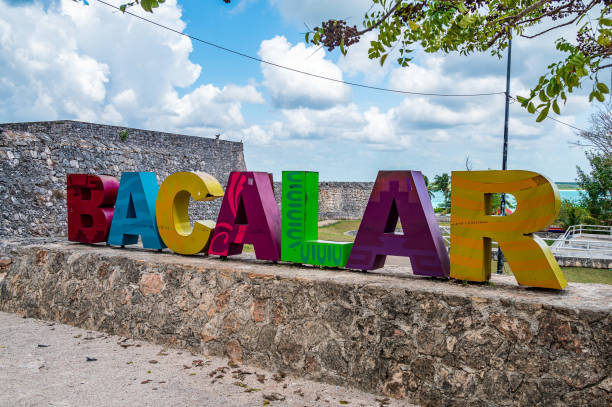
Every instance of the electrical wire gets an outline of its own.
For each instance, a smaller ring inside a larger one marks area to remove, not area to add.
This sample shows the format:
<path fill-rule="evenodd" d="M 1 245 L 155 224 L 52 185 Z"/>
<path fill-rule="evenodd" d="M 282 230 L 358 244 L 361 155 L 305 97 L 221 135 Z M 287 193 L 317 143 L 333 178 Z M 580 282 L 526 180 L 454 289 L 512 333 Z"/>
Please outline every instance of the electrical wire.
<path fill-rule="evenodd" d="M 494 92 L 463 94 L 453 94 L 417 92 L 366 85 L 361 83 L 346 81 L 339 79 L 332 78 L 289 67 L 269 61 L 243 53 L 209 41 L 204 40 L 186 33 L 184 33 L 162 24 L 130 12 L 128 11 L 123 11 L 118 7 L 103 0 L 95 0 L 98 2 L 121 12 L 132 16 L 146 22 L 201 43 L 251 60 L 293 72 L 321 79 L 367 89 L 395 93 L 422 96 L 451 97 L 473 97 L 499 95 L 505 94 L 505 92 Z"/>
<path fill-rule="evenodd" d="M 582 132 L 586 132 L 586 130 L 579 128 L 567 123 L 557 119 L 551 116 L 547 116 L 546 118 L 554 121 L 561 124 Z"/>
<path fill-rule="evenodd" d="M 98 2 L 121 12 L 132 16 L 146 22 L 201 43 L 251 60 L 293 72 L 321 79 L 367 89 L 395 93 L 422 96 L 449 97 L 474 97 L 500 95 L 505 94 L 505 92 L 494 92 L 466 94 L 454 94 L 434 93 L 418 92 L 387 88 L 372 86 L 328 77 L 289 67 L 246 54 L 191 35 L 138 15 L 128 11 L 123 11 L 118 7 L 103 0 L 95 0 Z M 548 115 L 547 118 L 561 124 L 582 132 L 585 130 L 564 122 Z M 510 96 L 512 99 L 516 100 L 514 96 Z"/>
<path fill-rule="evenodd" d="M 572 128 L 581 132 L 586 132 L 586 130 L 576 127 L 570 124 L 555 118 L 547 115 L 546 118 L 547 119 L 551 120 L 566 126 Z M 510 99 L 516 102 L 518 102 L 518 100 L 514 95 L 513 97 L 511 94 Z"/>

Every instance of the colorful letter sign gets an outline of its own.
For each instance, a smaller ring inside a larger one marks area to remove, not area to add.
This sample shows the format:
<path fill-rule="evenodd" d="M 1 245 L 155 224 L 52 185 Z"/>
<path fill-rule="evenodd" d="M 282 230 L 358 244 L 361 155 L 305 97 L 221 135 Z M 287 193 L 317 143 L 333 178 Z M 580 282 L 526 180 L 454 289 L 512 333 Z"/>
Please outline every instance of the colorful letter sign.
<path fill-rule="evenodd" d="M 271 174 L 263 172 L 231 172 L 225 193 L 215 178 L 203 172 L 179 172 L 168 176 L 159 189 L 155 173 L 148 172 L 123 172 L 119 185 L 113 177 L 70 173 L 67 178 L 67 195 L 69 240 L 90 243 L 106 241 L 111 245 L 135 244 L 141 235 L 143 247 L 160 250 L 167 244 L 173 252 L 189 255 L 208 250 L 209 255 L 228 256 L 241 253 L 244 244 L 253 244 L 257 259 L 363 270 L 377 269 L 384 266 L 387 255 L 409 257 L 414 274 L 474 281 L 487 281 L 491 275 L 492 240 L 498 242 L 518 283 L 527 286 L 563 289 L 567 283 L 550 249 L 545 242 L 532 234 L 553 223 L 560 209 L 559 193 L 555 185 L 542 175 L 527 171 L 472 171 L 452 173 L 450 260 L 437 223 L 422 174 L 417 171 L 380 171 L 372 191 L 354 243 L 318 240 L 318 172 L 284 171 L 282 183 L 282 218 L 275 200 Z M 223 200 L 214 230 L 212 221 L 195 221 L 192 228 L 188 214 L 190 199 L 208 201 L 223 196 Z M 492 195 L 501 193 L 513 194 L 517 201 L 517 210 L 508 216 L 494 216 L 491 209 Z M 403 234 L 394 233 L 399 219 Z"/>
<path fill-rule="evenodd" d="M 322 241 L 318 240 L 318 172 L 284 171 L 282 183 L 282 261 L 333 267 L 344 267 L 348 259 L 353 243 Z"/>
<path fill-rule="evenodd" d="M 369 270 L 383 267 L 387 255 L 404 256 L 410 258 L 413 273 L 419 275 L 449 277 L 449 259 L 422 174 L 417 171 L 379 171 L 376 182 L 374 186 L 361 223 L 346 268 Z M 394 234 L 399 217 L 404 234 Z"/>
<path fill-rule="evenodd" d="M 117 179 L 112 176 L 79 174 L 68 174 L 67 179 L 67 200 L 68 222 L 68 240 L 85 243 L 106 242 L 114 211 L 114 207 L 119 183 Z"/>
<path fill-rule="evenodd" d="M 550 249 L 542 239 L 531 234 L 549 225 L 555 220 L 560 208 L 559 193 L 555 185 L 543 176 L 530 171 L 462 171 L 452 173 L 451 208 L 451 277 L 463 280 L 484 281 L 489 279 L 491 271 L 491 238 L 498 242 L 518 283 L 527 286 L 562 289 L 567 283 Z M 516 198 L 517 208 L 514 213 L 508 216 L 491 216 L 491 195 L 495 193 L 510 193 Z"/>
<path fill-rule="evenodd" d="M 271 174 L 263 172 L 231 172 L 209 249 L 209 254 L 227 256 L 241 253 L 244 244 L 252 244 L 257 258 L 273 261 L 278 261 L 280 257 L 280 215 L 274 196 Z"/>
<path fill-rule="evenodd" d="M 209 201 L 223 196 L 223 189 L 217 180 L 212 176 L 203 172 L 177 172 L 167 177 L 163 182 L 158 192 L 156 206 L 156 217 L 158 230 L 161 237 L 166 246 L 176 253 L 189 255 L 201 252 L 207 248 L 214 226 L 214 222 L 210 222 L 195 220 L 193 228 L 191 226 L 188 213 L 190 197 L 197 201 Z"/>
<path fill-rule="evenodd" d="M 141 235 L 143 247 L 160 250 L 165 247 L 157 231 L 155 211 L 157 193 L 159 189 L 155 173 L 149 172 L 124 172 L 121 177 L 119 189 L 115 207 L 115 211 L 109 234 L 108 244 L 125 246 L 138 243 L 138 235 Z"/>

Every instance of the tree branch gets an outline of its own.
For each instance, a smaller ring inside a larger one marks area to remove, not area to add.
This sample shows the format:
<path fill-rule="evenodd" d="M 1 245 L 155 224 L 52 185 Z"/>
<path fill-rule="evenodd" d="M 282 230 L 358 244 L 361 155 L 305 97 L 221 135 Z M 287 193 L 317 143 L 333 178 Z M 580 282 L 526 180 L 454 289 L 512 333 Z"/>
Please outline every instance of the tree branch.
<path fill-rule="evenodd" d="M 402 2 L 402 0 L 397 0 L 395 4 L 392 8 L 388 10 L 389 11 L 370 27 L 363 30 L 357 32 L 356 35 L 360 36 L 375 29 L 395 11 L 399 6 Z"/>
<path fill-rule="evenodd" d="M 503 22 L 507 20 L 510 20 L 510 24 L 520 19 L 526 15 L 548 3 L 549 3 L 553 0 L 541 0 L 539 1 L 524 9 L 524 10 L 517 14 L 513 16 L 504 17 L 504 18 L 494 21 L 495 22 Z"/>
<path fill-rule="evenodd" d="M 580 14 L 573 19 L 565 23 L 552 27 L 541 32 L 537 34 L 535 34 L 531 36 L 523 34 L 520 34 L 520 36 L 525 38 L 532 39 L 544 34 L 550 31 L 569 25 L 573 23 L 579 18 L 582 16 Z"/>
<path fill-rule="evenodd" d="M 517 23 L 516 24 L 516 25 L 520 25 L 527 24 L 533 22 L 538 21 L 545 17 L 551 16 L 561 11 L 566 8 L 570 7 L 574 2 L 576 0 L 572 0 L 566 4 L 550 10 L 548 12 L 544 13 L 540 16 L 521 21 Z M 592 6 L 592 2 L 591 5 L 583 10 L 585 12 L 589 10 Z"/>

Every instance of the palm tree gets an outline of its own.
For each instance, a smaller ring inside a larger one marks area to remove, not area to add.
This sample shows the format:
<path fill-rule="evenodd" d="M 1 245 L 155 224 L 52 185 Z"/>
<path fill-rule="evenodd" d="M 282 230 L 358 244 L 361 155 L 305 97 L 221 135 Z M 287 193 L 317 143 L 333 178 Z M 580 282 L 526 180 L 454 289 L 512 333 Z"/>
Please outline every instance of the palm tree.
<path fill-rule="evenodd" d="M 439 191 L 443 193 L 444 199 L 443 207 L 448 210 L 450 207 L 451 180 L 448 173 L 443 173 L 443 174 L 435 176 L 432 184 L 431 191 Z"/>

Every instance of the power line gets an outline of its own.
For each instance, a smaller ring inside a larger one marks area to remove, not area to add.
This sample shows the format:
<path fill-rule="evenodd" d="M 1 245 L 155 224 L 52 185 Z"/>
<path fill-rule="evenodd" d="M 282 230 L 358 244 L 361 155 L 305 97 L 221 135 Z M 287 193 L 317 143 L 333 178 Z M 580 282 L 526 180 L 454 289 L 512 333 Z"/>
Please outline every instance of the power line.
<path fill-rule="evenodd" d="M 579 128 L 567 123 L 557 119 L 551 116 L 547 116 L 547 119 L 549 119 L 564 125 L 579 131 L 582 132 L 586 132 L 586 130 Z"/>
<path fill-rule="evenodd" d="M 570 124 L 555 118 L 551 116 L 547 115 L 545 119 L 549 119 L 566 126 L 572 128 L 581 132 L 586 132 L 586 130 L 576 127 Z M 516 97 L 512 96 L 509 97 L 512 99 L 518 102 L 518 100 Z"/>
<path fill-rule="evenodd" d="M 207 41 L 156 22 L 128 11 L 123 11 L 118 7 L 103 0 L 95 0 L 98 2 L 119 11 L 159 27 L 201 43 L 251 60 L 293 72 L 321 79 L 367 89 L 394 93 L 424 96 L 451 97 L 471 97 L 488 96 L 506 94 L 506 92 L 494 92 L 466 94 L 452 94 L 434 93 L 418 92 L 372 86 L 328 77 L 300 70 L 282 65 L 256 57 Z M 546 118 L 579 131 L 585 131 L 585 130 L 549 116 Z M 513 99 L 516 100 L 514 96 L 509 96 Z"/>
<path fill-rule="evenodd" d="M 452 94 L 434 93 L 418 92 L 372 86 L 328 77 L 289 67 L 246 54 L 182 32 L 154 21 L 127 11 L 123 11 L 118 7 L 102 0 L 95 0 L 98 2 L 119 11 L 159 27 L 204 44 L 248 59 L 282 69 L 301 74 L 330 81 L 367 89 L 394 93 L 424 96 L 453 97 L 469 97 L 488 96 L 504 94 L 506 92 L 494 92 L 466 94 Z"/>

